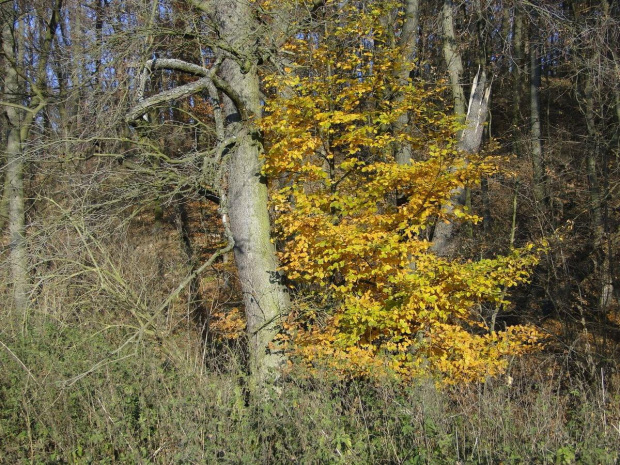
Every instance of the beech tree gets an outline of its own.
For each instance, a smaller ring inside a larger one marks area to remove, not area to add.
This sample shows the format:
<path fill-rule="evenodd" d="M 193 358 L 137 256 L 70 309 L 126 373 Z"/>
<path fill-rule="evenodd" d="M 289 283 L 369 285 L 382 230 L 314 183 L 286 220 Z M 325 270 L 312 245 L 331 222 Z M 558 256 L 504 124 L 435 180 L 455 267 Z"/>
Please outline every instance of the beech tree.
<path fill-rule="evenodd" d="M 138 92 L 143 93 L 146 79 L 152 73 L 162 70 L 184 73 L 194 76 L 196 80 L 139 100 L 127 115 L 127 121 L 135 126 L 150 109 L 163 102 L 207 92 L 212 102 L 217 142 L 212 151 L 203 155 L 203 176 L 212 176 L 215 168 L 216 178 L 211 181 L 218 191 L 217 196 L 223 223 L 228 232 L 228 247 L 233 249 L 243 295 L 251 360 L 251 371 L 259 382 L 265 381 L 281 368 L 284 357 L 280 350 L 273 345 L 282 318 L 289 310 L 289 297 L 278 272 L 274 245 L 271 241 L 266 182 L 261 172 L 262 137 L 256 123 L 261 118 L 262 109 L 259 84 L 258 65 L 268 48 L 265 29 L 258 17 L 257 6 L 251 3 L 232 0 L 205 1 L 193 0 L 192 4 L 206 16 L 213 35 L 206 43 L 216 58 L 208 65 L 196 64 L 177 59 L 151 59 L 145 63 Z"/>
<path fill-rule="evenodd" d="M 532 326 L 512 326 L 500 331 L 495 324 L 497 312 L 485 319 L 476 309 L 485 302 L 499 309 L 506 304 L 505 289 L 526 281 L 537 258 L 533 244 L 508 256 L 472 262 L 444 258 L 433 252 L 423 233 L 434 216 L 441 221 L 478 220 L 461 207 L 452 205 L 454 192 L 497 171 L 497 159 L 463 151 L 453 134 L 462 126 L 435 104 L 444 89 L 421 81 L 398 81 L 399 49 L 373 45 L 387 32 L 376 24 L 396 5 L 390 2 L 372 3 L 364 10 L 352 4 L 333 13 L 339 26 L 317 37 L 300 34 L 286 46 L 295 58 L 284 75 L 271 75 L 272 96 L 267 106 L 268 115 L 260 121 L 269 145 L 265 174 L 288 181 L 273 194 L 277 235 L 284 244 L 281 256 L 283 269 L 303 294 L 313 298 L 314 306 L 298 308 L 287 321 L 288 332 L 284 337 L 307 364 L 324 363 L 348 375 L 384 376 L 390 372 L 405 380 L 429 375 L 448 383 L 477 380 L 502 373 L 507 365 L 506 356 L 520 354 L 537 347 L 538 331 Z M 389 148 L 395 144 L 407 144 L 417 155 L 407 164 L 400 163 Z M 477 112 L 485 100 L 484 91 L 477 90 L 473 100 Z M 397 125 L 404 113 L 409 113 L 411 126 Z M 405 200 L 396 204 L 388 200 L 398 191 Z M 468 130 L 479 135 L 481 128 L 473 127 Z"/>
<path fill-rule="evenodd" d="M 620 94 L 613 78 L 617 70 L 617 8 L 596 2 L 596 8 L 577 17 L 562 17 L 559 5 L 545 5 L 536 8 L 519 2 L 469 1 L 460 8 L 449 1 L 421 5 L 419 1 L 285 1 L 192 0 L 149 4 L 143 0 L 118 5 L 102 0 L 76 4 L 60 16 L 64 2 L 53 8 L 36 2 L 3 3 L 3 121 L 6 137 L 5 208 L 11 234 L 10 262 L 16 307 L 25 308 L 29 304 L 29 266 L 25 238 L 23 172 L 29 140 L 44 137 L 30 128 L 45 128 L 47 157 L 52 153 L 82 166 L 107 158 L 106 172 L 132 179 L 131 189 L 120 181 L 113 187 L 132 214 L 157 203 L 159 221 L 166 202 L 189 205 L 188 198 L 213 200 L 218 206 L 226 242 L 218 255 L 233 250 L 243 294 L 252 371 L 261 382 L 277 372 L 286 358 L 277 336 L 284 320 L 284 335 L 299 344 L 292 352 L 310 357 L 332 355 L 344 372 L 387 366 L 402 375 L 428 372 L 447 378 L 458 372 L 463 380 L 501 372 L 506 353 L 518 354 L 535 347 L 536 333 L 528 326 L 501 327 L 496 321 L 509 305 L 506 295 L 508 288 L 525 283 L 538 255 L 525 248 L 513 248 L 550 232 L 556 220 L 548 221 L 542 233 L 531 226 L 534 222 L 516 206 L 517 196 L 524 195 L 536 211 L 569 218 L 551 203 L 545 207 L 545 173 L 552 179 L 558 151 L 545 143 L 547 167 L 542 162 L 541 142 L 553 128 L 546 78 L 553 68 L 552 29 L 576 31 L 569 48 L 573 102 L 583 112 L 582 137 L 587 150 L 574 176 L 586 184 L 599 308 L 606 311 L 614 304 L 613 152 L 618 149 L 615 129 Z M 513 221 L 490 245 L 474 238 L 465 242 L 467 250 L 457 250 L 456 223 L 477 223 L 480 203 L 464 209 L 464 193 L 467 186 L 473 186 L 474 203 L 482 197 L 475 187 L 488 178 L 495 188 L 507 178 L 499 168 L 499 157 L 485 159 L 479 148 L 489 111 L 491 80 L 503 106 L 507 95 L 524 108 L 508 108 L 497 124 L 503 129 L 512 122 L 528 129 L 520 145 L 528 167 L 517 174 L 530 178 L 532 189 L 515 192 L 512 216 L 497 195 L 498 212 Z M 198 277 L 213 261 L 201 263 L 188 246 L 189 274 L 158 308 L 162 309 L 180 294 L 180 288 L 198 289 Z M 317 305 L 305 318 L 282 281 Z M 501 89 L 501 74 L 515 74 L 510 89 Z M 106 190 L 95 200 L 114 195 Z M 187 300 L 197 302 L 198 290 Z"/>

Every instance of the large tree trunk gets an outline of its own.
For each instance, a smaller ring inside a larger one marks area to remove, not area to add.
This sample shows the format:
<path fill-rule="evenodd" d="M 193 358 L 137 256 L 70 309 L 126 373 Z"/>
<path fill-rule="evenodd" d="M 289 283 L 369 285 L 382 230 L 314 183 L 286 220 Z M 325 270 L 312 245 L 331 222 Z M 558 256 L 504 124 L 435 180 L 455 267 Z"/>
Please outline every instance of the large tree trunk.
<path fill-rule="evenodd" d="M 284 361 L 283 354 L 269 347 L 278 331 L 278 325 L 282 315 L 288 311 L 289 303 L 288 295 L 279 278 L 275 250 L 270 238 L 270 224 L 267 203 L 267 187 L 261 174 L 260 145 L 257 132 L 251 127 L 245 127 L 240 130 L 237 121 L 238 109 L 226 98 L 225 113 L 229 123 L 228 130 L 237 137 L 237 143 L 230 158 L 228 198 L 230 227 L 235 242 L 234 253 L 243 293 L 250 346 L 251 370 L 260 382 L 268 380 Z M 239 65 L 230 59 L 222 65 L 222 76 L 239 95 L 251 114 L 260 115 L 258 78 L 255 66 L 247 74 L 242 74 Z M 241 7 L 238 2 L 234 2 L 237 8 Z"/>
<path fill-rule="evenodd" d="M 277 333 L 281 317 L 288 311 L 289 305 L 288 295 L 279 278 L 275 250 L 270 238 L 270 224 L 267 203 L 267 187 L 261 175 L 260 144 L 252 131 L 243 131 L 237 135 L 239 141 L 231 156 L 228 194 L 230 225 L 235 244 L 234 253 L 243 293 L 249 340 L 252 372 L 262 382 L 270 377 L 269 371 L 279 368 L 284 361 L 283 354 L 269 347 Z M 257 80 L 256 74 L 241 76 L 236 64 L 230 63 L 226 78 L 240 78 L 229 81 L 234 88 L 248 80 Z M 258 85 L 251 85 L 247 88 L 254 88 L 258 94 Z"/>
<path fill-rule="evenodd" d="M 284 360 L 283 355 L 274 348 L 270 347 L 278 330 L 281 318 L 289 309 L 289 300 L 288 295 L 279 278 L 275 250 L 270 237 L 270 226 L 267 205 L 267 188 L 260 175 L 261 166 L 258 145 L 249 132 L 239 136 L 243 139 L 238 144 L 231 158 L 229 181 L 229 210 L 231 231 L 235 242 L 234 253 L 243 293 L 249 340 L 252 372 L 261 382 L 269 379 L 273 375 L 269 372 L 280 368 Z"/>
<path fill-rule="evenodd" d="M 227 137 L 236 136 L 236 143 L 230 155 L 230 168 L 228 182 L 228 206 L 230 227 L 235 243 L 234 252 L 243 293 L 249 341 L 252 373 L 258 383 L 272 380 L 285 360 L 284 355 L 272 345 L 279 328 L 280 319 L 290 309 L 289 296 L 279 277 L 275 248 L 271 241 L 268 209 L 267 186 L 261 174 L 262 163 L 260 157 L 262 146 L 258 132 L 252 121 L 244 121 L 242 113 L 246 112 L 250 119 L 259 118 L 262 111 L 260 99 L 258 71 L 253 53 L 256 42 L 255 34 L 259 26 L 249 3 L 236 0 L 219 0 L 213 4 L 215 21 L 222 39 L 234 49 L 249 58 L 240 64 L 238 59 L 226 58 L 222 64 L 220 75 L 238 96 L 241 102 L 234 102 L 229 98 L 224 98 L 224 114 L 227 124 Z M 240 103 L 244 106 L 243 112 L 238 107 Z"/>
<path fill-rule="evenodd" d="M 223 223 L 230 228 L 239 277 L 244 297 L 252 374 L 258 383 L 268 382 L 285 359 L 282 353 L 271 347 L 281 316 L 288 311 L 289 301 L 287 292 L 278 277 L 275 249 L 270 239 L 270 226 L 267 205 L 267 187 L 261 173 L 261 155 L 262 145 L 259 132 L 254 122 L 261 112 L 258 74 L 255 63 L 244 59 L 241 66 L 237 57 L 226 56 L 221 64 L 209 69 L 177 59 L 160 59 L 147 61 L 138 93 L 140 95 L 151 69 L 175 70 L 192 74 L 201 78 L 187 84 L 163 91 L 146 99 L 139 99 L 125 119 L 134 125 L 152 107 L 163 102 L 185 97 L 205 90 L 209 91 L 215 104 L 214 112 L 218 142 L 214 156 L 223 157 L 221 163 L 227 163 L 227 174 L 221 178 L 219 173 L 214 180 L 218 185 Z M 218 31 L 222 37 L 240 37 L 248 41 L 245 47 L 231 39 L 226 42 L 247 51 L 251 41 L 252 23 L 242 19 L 250 17 L 247 5 L 233 1 L 217 3 Z M 221 108 L 218 89 L 223 92 Z"/>
<path fill-rule="evenodd" d="M 192 4 L 210 17 L 222 44 L 226 44 L 224 51 L 216 49 L 217 63 L 211 69 L 176 59 L 149 60 L 141 77 L 138 92 L 138 102 L 125 118 L 134 125 L 151 108 L 160 103 L 189 96 L 202 91 L 208 91 L 213 101 L 218 143 L 215 151 L 227 161 L 227 175 L 220 179 L 220 207 L 224 224 L 229 228 L 244 299 L 250 355 L 250 368 L 255 383 L 260 385 L 274 381 L 285 360 L 283 353 L 274 346 L 274 339 L 279 330 L 280 318 L 287 313 L 290 305 L 288 294 L 279 277 L 275 248 L 271 241 L 269 216 L 267 205 L 267 186 L 261 172 L 262 164 L 261 157 L 262 143 L 255 122 L 261 116 L 262 108 L 260 99 L 257 43 L 264 38 L 256 36 L 261 29 L 251 3 L 234 0 L 189 0 Z M 198 76 L 198 80 L 159 93 L 146 99 L 142 98 L 147 77 L 155 69 L 175 70 Z M 220 90 L 223 96 L 221 107 L 219 95 Z"/>

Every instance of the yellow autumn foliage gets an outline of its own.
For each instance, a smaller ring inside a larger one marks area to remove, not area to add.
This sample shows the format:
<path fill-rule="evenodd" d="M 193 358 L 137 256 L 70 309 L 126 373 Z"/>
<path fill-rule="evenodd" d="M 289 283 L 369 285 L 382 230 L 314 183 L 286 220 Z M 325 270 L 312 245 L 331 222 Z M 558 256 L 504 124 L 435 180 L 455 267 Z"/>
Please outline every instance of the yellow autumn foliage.
<path fill-rule="evenodd" d="M 491 327 L 492 313 L 510 304 L 505 299 L 506 289 L 525 282 L 538 259 L 534 246 L 512 251 L 511 255 L 476 261 L 442 258 L 429 251 L 428 232 L 434 221 L 478 221 L 477 217 L 462 209 L 449 214 L 445 208 L 456 188 L 474 184 L 498 172 L 498 158 L 469 156 L 467 160 L 456 148 L 456 122 L 443 111 L 443 86 L 414 81 L 399 85 L 395 77 L 401 62 L 379 19 L 395 6 L 388 2 L 377 2 L 366 12 L 350 5 L 339 11 L 339 25 L 321 34 L 299 34 L 286 47 L 296 59 L 281 72 L 265 77 L 272 96 L 260 123 L 267 143 L 264 173 L 272 179 L 276 237 L 282 245 L 280 256 L 283 271 L 301 295 L 312 299 L 317 310 L 292 312 L 282 335 L 290 350 L 310 366 L 329 365 L 344 375 L 384 376 L 394 375 L 406 380 L 430 375 L 445 383 L 469 382 L 502 373 L 507 368 L 507 358 L 537 348 L 540 334 L 531 326 Z M 409 165 L 396 165 L 393 152 L 402 144 L 409 144 L 416 155 Z M 398 132 L 394 123 L 406 113 L 411 123 Z"/>

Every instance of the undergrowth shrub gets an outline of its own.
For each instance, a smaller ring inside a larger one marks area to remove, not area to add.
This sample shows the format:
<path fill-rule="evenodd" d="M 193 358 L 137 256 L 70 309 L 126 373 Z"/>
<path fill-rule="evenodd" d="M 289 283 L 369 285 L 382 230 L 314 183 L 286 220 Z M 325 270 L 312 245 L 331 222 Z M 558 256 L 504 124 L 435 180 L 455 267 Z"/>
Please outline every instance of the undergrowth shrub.
<path fill-rule="evenodd" d="M 59 248 L 41 259 L 41 274 L 27 315 L 17 315 L 11 308 L 10 286 L 0 284 L 0 464 L 194 464 L 214 463 L 247 464 L 411 464 L 500 463 L 615 464 L 620 458 L 620 393 L 606 372 L 601 380 L 587 380 L 564 368 L 574 364 L 546 353 L 511 364 L 509 376 L 438 390 L 432 382 L 420 379 L 410 383 L 356 379 L 343 380 L 328 371 L 307 372 L 299 364 L 269 393 L 252 393 L 247 382 L 247 357 L 242 336 L 225 341 L 215 338 L 217 327 L 206 324 L 220 311 L 227 316 L 236 305 L 234 299 L 218 297 L 211 282 L 201 295 L 204 318 L 195 317 L 196 309 L 183 294 L 161 308 L 161 303 L 189 271 L 187 260 L 177 249 L 171 237 L 131 245 L 118 236 L 90 233 L 84 243 L 64 242 L 51 234 L 44 242 Z M 4 267 L 0 267 L 0 282 L 9 283 Z"/>
<path fill-rule="evenodd" d="M 385 383 L 379 386 L 362 380 L 337 381 L 328 374 L 309 377 L 292 372 L 268 398 L 248 391 L 242 364 L 232 356 L 222 359 L 227 366 L 205 368 L 199 338 L 180 333 L 165 340 L 147 336 L 118 349 L 134 333 L 125 327 L 86 325 L 75 327 L 40 317 L 20 332 L 7 325 L 0 333 L 0 464 L 35 463 L 45 464 L 86 463 L 294 463 L 341 464 L 501 463 L 613 464 L 620 458 L 620 395 L 564 378 L 561 372 L 549 377 L 543 369 L 515 370 L 511 386 L 504 378 L 439 392 L 430 381 L 409 385 Z M 550 363 L 542 358 L 536 362 L 524 360 L 523 365 L 540 367 Z"/>

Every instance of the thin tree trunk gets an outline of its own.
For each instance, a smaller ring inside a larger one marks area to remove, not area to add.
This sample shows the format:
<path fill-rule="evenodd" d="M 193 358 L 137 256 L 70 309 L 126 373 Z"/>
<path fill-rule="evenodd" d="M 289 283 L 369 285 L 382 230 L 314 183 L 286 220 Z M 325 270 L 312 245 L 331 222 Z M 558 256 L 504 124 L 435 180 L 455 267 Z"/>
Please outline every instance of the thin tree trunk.
<path fill-rule="evenodd" d="M 46 106 L 47 102 L 44 96 L 48 71 L 47 66 L 60 15 L 62 0 L 57 0 L 52 6 L 51 15 L 40 35 L 40 42 L 33 45 L 37 52 L 35 68 L 31 74 L 20 66 L 24 64 L 26 33 L 21 28 L 18 19 L 20 15 L 12 3 L 0 4 L 2 8 L 2 17 L 6 19 L 2 29 L 2 49 L 5 57 L 4 64 L 4 88 L 5 100 L 8 104 L 4 106 L 4 112 L 8 126 L 8 133 L 6 154 L 8 191 L 8 227 L 10 239 L 10 250 L 9 261 L 13 284 L 14 303 L 16 310 L 25 316 L 28 304 L 29 284 L 28 258 L 26 244 L 26 237 L 24 199 L 24 181 L 25 155 L 23 151 L 23 143 L 28 139 L 33 122 L 41 110 Z M 22 79 L 28 81 L 21 84 Z"/>
<path fill-rule="evenodd" d="M 461 82 L 463 71 L 463 66 L 460 52 L 458 50 L 454 27 L 453 5 L 451 0 L 444 0 L 442 11 L 443 49 L 444 58 L 447 66 L 454 103 L 454 112 L 460 122 L 465 122 L 466 108 L 465 97 Z"/>
<path fill-rule="evenodd" d="M 8 177 L 5 172 L 2 178 L 2 194 L 0 200 L 0 232 L 1 234 L 8 221 L 8 209 L 9 187 Z M 6 167 L 6 155 L 7 133 L 5 125 L 6 123 L 6 119 L 0 115 L 0 150 L 2 154 L 0 162 L 5 169 Z M 4 69 L 6 62 L 3 56 L 0 56 L 0 69 Z M 3 94 L 2 99 L 6 98 Z"/>
<path fill-rule="evenodd" d="M 595 148 L 588 151 L 586 157 L 587 176 L 589 185 L 590 203 L 590 210 L 592 213 L 592 229 L 594 233 L 594 239 L 597 246 L 599 246 L 603 238 L 603 218 L 601 204 L 602 200 L 596 165 L 597 165 L 596 161 L 598 149 L 598 143 L 594 141 Z"/>
<path fill-rule="evenodd" d="M 516 132 L 515 135 L 517 139 L 515 143 L 515 147 L 517 155 L 521 155 L 523 151 L 521 140 L 520 132 L 522 118 L 521 109 L 523 97 L 526 93 L 527 76 L 524 72 L 524 55 L 523 48 L 524 40 L 523 13 L 520 7 L 516 5 L 514 13 L 513 38 L 513 63 L 512 67 L 513 99 L 512 117 L 513 121 L 513 126 Z"/>
<path fill-rule="evenodd" d="M 489 187 L 488 178 L 484 176 L 481 180 L 481 194 L 482 198 L 483 220 L 483 230 L 485 233 L 489 233 L 493 225 L 493 217 L 491 213 L 491 203 Z"/>
<path fill-rule="evenodd" d="M 597 163 L 601 150 L 601 137 L 597 130 L 595 112 L 594 84 L 592 75 L 593 71 L 589 71 L 586 76 L 586 82 L 584 91 L 585 103 L 585 113 L 586 125 L 592 146 L 587 151 L 586 162 L 590 199 L 590 209 L 592 213 L 592 228 L 597 265 L 600 282 L 599 311 L 605 313 L 610 305 L 613 294 L 613 278 L 611 258 L 611 252 L 605 239 L 605 220 L 604 213 L 605 195 L 602 194 L 597 171 Z"/>
<path fill-rule="evenodd" d="M 24 214 L 24 157 L 22 153 L 22 141 L 21 134 L 23 111 L 16 106 L 8 105 L 4 109 L 9 128 L 6 149 L 6 173 L 8 188 L 8 201 L 9 245 L 9 262 L 13 287 L 13 302 L 17 311 L 24 314 L 28 304 L 28 257 L 26 251 L 26 232 Z M 14 64 L 16 60 L 15 51 L 16 46 L 11 24 L 7 21 L 2 29 L 2 48 L 6 58 L 4 70 L 4 90 L 6 101 L 16 105 L 20 105 L 18 75 Z"/>
<path fill-rule="evenodd" d="M 9 186 L 8 199 L 8 229 L 10 240 L 10 254 L 9 258 L 13 287 L 13 293 L 15 309 L 24 314 L 28 304 L 28 285 L 29 281 L 28 270 L 28 261 L 25 236 L 24 183 L 23 179 L 24 165 L 21 142 L 18 128 L 12 128 L 9 133 L 7 148 L 7 168 L 6 175 Z"/>
<path fill-rule="evenodd" d="M 539 91 L 541 84 L 541 68 L 538 47 L 532 43 L 530 53 L 530 131 L 531 151 L 533 171 L 533 189 L 534 197 L 538 205 L 543 206 L 547 201 L 547 196 L 545 180 L 543 154 L 541 128 L 540 101 Z"/>
<path fill-rule="evenodd" d="M 417 52 L 418 33 L 419 23 L 419 0 L 404 0 L 405 14 L 404 22 L 399 44 L 401 51 L 401 58 L 402 62 L 398 72 L 397 78 L 399 85 L 404 86 L 409 82 L 411 72 L 413 68 L 413 60 Z M 412 150 L 410 144 L 405 143 L 401 143 L 396 145 L 395 156 L 395 160 L 398 165 L 406 165 L 410 163 L 412 156 Z M 403 113 L 394 124 L 394 132 L 398 133 L 403 131 L 409 123 L 409 114 Z M 396 98 L 402 100 L 402 95 Z"/>
<path fill-rule="evenodd" d="M 24 111 L 13 105 L 6 105 L 5 113 L 9 128 L 6 151 L 6 181 L 8 185 L 8 229 L 10 240 L 10 249 L 9 260 L 13 290 L 13 298 L 15 309 L 25 315 L 28 303 L 28 261 L 25 237 L 24 199 L 24 184 L 23 180 L 24 164 L 24 157 L 22 151 L 22 130 L 28 122 L 24 122 Z M 2 29 L 3 51 L 6 58 L 4 70 L 5 88 L 5 99 L 15 105 L 23 104 L 19 99 L 20 93 L 18 75 L 14 65 L 16 61 L 15 50 L 15 37 L 11 28 L 11 24 L 7 21 Z"/>

